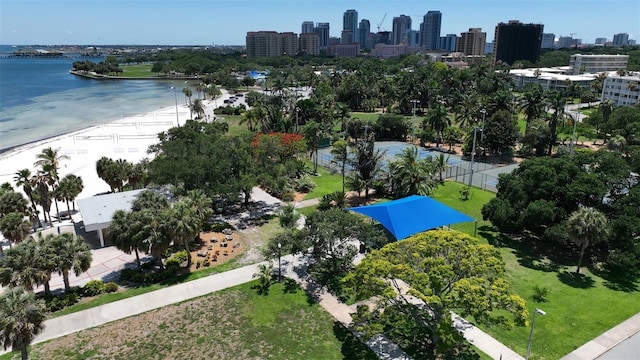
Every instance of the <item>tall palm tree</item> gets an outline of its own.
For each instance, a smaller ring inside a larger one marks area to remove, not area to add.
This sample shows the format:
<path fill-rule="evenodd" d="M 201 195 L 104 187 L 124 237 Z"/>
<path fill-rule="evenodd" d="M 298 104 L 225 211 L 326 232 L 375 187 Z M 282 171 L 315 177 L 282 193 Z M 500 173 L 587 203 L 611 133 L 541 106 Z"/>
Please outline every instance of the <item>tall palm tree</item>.
<path fill-rule="evenodd" d="M 194 100 L 192 104 L 190 106 L 190 112 L 194 113 L 196 115 L 196 119 L 201 119 L 204 117 L 205 111 L 205 107 L 202 100 L 198 98 Z"/>
<path fill-rule="evenodd" d="M 345 179 L 346 165 L 348 161 L 348 145 L 346 141 L 341 138 L 333 143 L 331 153 L 332 157 L 331 162 L 337 164 L 341 167 L 342 185 L 342 192 L 345 193 Z"/>
<path fill-rule="evenodd" d="M 448 113 L 444 105 L 437 103 L 433 108 L 429 110 L 423 126 L 426 125 L 430 126 L 432 129 L 436 131 L 436 147 L 439 147 L 440 142 L 442 138 L 442 134 L 444 130 L 451 125 L 451 121 L 448 116 Z"/>
<path fill-rule="evenodd" d="M 412 195 L 429 195 L 436 185 L 434 178 L 435 168 L 434 164 L 431 160 L 425 159 L 419 159 L 419 153 L 417 147 L 412 146 L 404 149 L 401 153 L 396 155 L 396 160 L 390 164 L 391 175 L 394 183 L 393 186 L 396 198 L 400 198 Z"/>
<path fill-rule="evenodd" d="M 385 152 L 375 149 L 374 144 L 374 134 L 368 134 L 368 138 L 357 142 L 355 150 L 355 155 L 353 159 L 350 159 L 350 164 L 359 175 L 359 179 L 363 182 L 365 193 L 365 197 L 368 199 L 369 191 L 381 168 L 382 162 Z"/>
<path fill-rule="evenodd" d="M 73 270 L 76 276 L 78 276 L 89 269 L 91 264 L 92 258 L 91 250 L 89 244 L 85 242 L 83 238 L 74 234 L 68 233 L 63 233 L 54 237 L 53 245 L 56 250 L 55 258 L 57 271 L 62 275 L 66 293 L 70 291 L 69 276 L 69 272 Z"/>
<path fill-rule="evenodd" d="M 0 260 L 0 285 L 11 287 L 21 286 L 32 292 L 35 286 L 45 284 L 45 293 L 50 293 L 48 283 L 55 268 L 52 268 L 44 249 L 35 238 L 31 237 L 25 241 L 8 250 L 4 256 Z"/>
<path fill-rule="evenodd" d="M 39 203 L 43 210 L 44 221 L 47 222 L 47 214 L 49 224 L 53 225 L 50 212 L 52 202 L 51 199 L 51 193 L 49 189 L 50 178 L 48 174 L 43 173 L 39 173 L 32 179 L 35 186 Z"/>
<path fill-rule="evenodd" d="M 48 174 L 49 182 L 48 184 L 52 192 L 57 188 L 59 180 L 59 173 L 60 165 L 62 160 L 70 160 L 69 156 L 65 154 L 61 154 L 59 148 L 55 149 L 49 147 L 42 150 L 41 153 L 36 156 L 37 160 L 35 161 L 34 165 L 40 168 L 40 173 Z M 57 200 L 54 198 L 55 207 L 58 214 L 59 215 Z"/>
<path fill-rule="evenodd" d="M 526 120 L 525 135 L 526 135 L 530 123 L 535 119 L 539 118 L 544 111 L 544 93 L 542 87 L 536 83 L 536 86 L 527 89 L 524 93 L 519 102 L 519 110 L 525 113 Z"/>
<path fill-rule="evenodd" d="M 557 128 L 558 124 L 565 116 L 565 112 L 566 98 L 561 92 L 555 91 L 550 91 L 547 95 L 552 112 L 549 123 L 550 135 L 548 154 L 551 155 L 553 147 L 557 140 Z"/>
<path fill-rule="evenodd" d="M 20 287 L 9 289 L 0 297 L 0 334 L 5 350 L 10 346 L 13 351 L 20 350 L 22 360 L 28 360 L 28 355 L 27 348 L 38 334 L 44 329 L 45 311 L 45 306 L 43 300 L 36 300 L 35 296 L 32 292 L 28 292 Z"/>
<path fill-rule="evenodd" d="M 598 107 L 602 115 L 603 121 L 604 134 L 604 138 L 603 143 L 607 143 L 607 136 L 608 128 L 607 124 L 611 115 L 615 109 L 615 103 L 610 99 L 605 99 L 600 103 Z"/>
<path fill-rule="evenodd" d="M 56 271 L 57 264 L 55 260 L 56 252 L 54 245 L 55 234 L 51 234 L 43 235 L 41 231 L 37 236 L 30 236 L 27 241 L 35 241 L 36 250 L 35 255 L 35 262 L 40 273 L 40 282 L 44 287 L 44 291 L 46 295 L 51 295 L 50 284 L 52 273 Z"/>
<path fill-rule="evenodd" d="M 32 206 L 33 210 L 37 212 L 36 204 L 34 200 L 33 193 L 34 189 L 33 188 L 33 179 L 31 171 L 27 168 L 19 170 L 15 173 L 14 180 L 16 182 L 16 186 L 22 186 L 23 190 L 27 196 Z M 38 215 L 37 219 L 39 227 L 43 226 Z"/>
<path fill-rule="evenodd" d="M 108 234 L 111 240 L 118 249 L 128 254 L 135 253 L 137 266 L 139 270 L 141 266 L 139 252 L 140 244 L 137 240 L 136 236 L 136 218 L 130 213 L 122 210 L 118 210 L 113 214 L 111 223 L 108 229 Z"/>
<path fill-rule="evenodd" d="M 609 231 L 607 219 L 605 215 L 597 209 L 590 207 L 581 207 L 570 215 L 567 221 L 567 229 L 570 240 L 578 246 L 580 250 L 580 254 L 576 272 L 576 274 L 579 274 L 582 261 L 585 250 L 589 245 L 593 245 L 599 243 L 607 237 Z"/>
<path fill-rule="evenodd" d="M 171 230 L 175 240 L 179 243 L 183 245 L 187 253 L 187 268 L 190 268 L 192 262 L 189 244 L 198 233 L 201 228 L 198 218 L 195 213 L 195 208 L 191 205 L 191 201 L 187 198 L 183 198 L 174 204 L 171 209 L 171 216 L 169 216 Z"/>

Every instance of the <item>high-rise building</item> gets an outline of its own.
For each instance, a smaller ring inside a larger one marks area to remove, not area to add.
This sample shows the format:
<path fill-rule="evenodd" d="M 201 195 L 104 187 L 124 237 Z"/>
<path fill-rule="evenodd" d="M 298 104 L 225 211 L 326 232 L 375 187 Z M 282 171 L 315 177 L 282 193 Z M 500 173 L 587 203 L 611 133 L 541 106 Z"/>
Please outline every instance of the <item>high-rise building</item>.
<path fill-rule="evenodd" d="M 420 25 L 419 45 L 424 47 L 425 49 L 432 50 L 440 49 L 440 41 L 441 19 L 442 15 L 440 11 L 428 11 L 426 15 L 423 16 L 423 21 Z"/>
<path fill-rule="evenodd" d="M 616 46 L 624 46 L 628 45 L 629 41 L 629 37 L 628 33 L 618 33 L 620 34 L 615 34 L 613 37 L 613 45 Z"/>
<path fill-rule="evenodd" d="M 419 31 L 409 29 L 411 30 L 407 30 L 406 35 L 406 44 L 410 47 L 419 47 L 419 35 L 420 35 Z"/>
<path fill-rule="evenodd" d="M 304 33 L 299 35 L 298 48 L 299 53 L 309 55 L 313 55 L 315 56 L 320 54 L 319 38 L 317 34 L 313 33 Z"/>
<path fill-rule="evenodd" d="M 301 34 L 309 33 L 313 33 L 314 31 L 314 22 L 312 21 L 305 21 L 302 23 L 301 30 Z"/>
<path fill-rule="evenodd" d="M 551 33 L 543 33 L 542 36 L 541 45 L 541 49 L 550 49 L 554 48 L 555 38 L 555 34 Z"/>
<path fill-rule="evenodd" d="M 595 40 L 595 44 L 598 45 L 605 45 L 607 41 L 607 38 L 605 38 L 599 37 L 601 38 L 596 38 Z"/>
<path fill-rule="evenodd" d="M 340 43 L 344 44 L 348 44 L 357 43 L 355 35 L 355 33 L 350 30 L 343 30 L 341 33 L 341 39 Z"/>
<path fill-rule="evenodd" d="M 390 44 L 391 44 L 392 38 L 392 33 L 388 31 L 380 31 L 382 32 L 378 32 L 379 38 L 379 42 L 377 43 Z"/>
<path fill-rule="evenodd" d="M 358 23 L 358 14 L 356 10 L 352 9 L 350 9 L 345 12 L 343 16 L 343 26 L 342 31 L 350 31 L 352 35 L 352 38 L 356 33 L 357 35 Z M 350 42 L 349 43 L 353 42 L 353 37 Z"/>
<path fill-rule="evenodd" d="M 247 56 L 250 58 L 259 57 L 265 57 L 278 56 L 282 55 L 281 40 L 280 34 L 275 31 L 260 31 L 256 32 L 247 32 L 246 39 Z"/>
<path fill-rule="evenodd" d="M 439 47 L 441 50 L 453 52 L 456 51 L 457 45 L 457 35 L 455 34 L 447 34 L 446 36 L 442 37 L 440 37 L 440 42 Z"/>
<path fill-rule="evenodd" d="M 486 32 L 482 32 L 482 28 L 471 28 L 466 32 L 462 32 L 460 37 L 457 42 L 457 51 L 465 54 L 466 55 L 483 55 L 486 39 Z"/>
<path fill-rule="evenodd" d="M 507 23 L 500 23 L 496 26 L 494 39 L 495 43 L 494 54 L 495 61 L 501 61 L 510 65 L 519 60 L 527 60 L 533 63 L 539 61 L 543 28 L 543 24 L 524 24 L 516 20 L 511 20 Z"/>
<path fill-rule="evenodd" d="M 330 28 L 330 24 L 328 23 L 318 23 L 314 30 L 317 35 L 318 35 L 319 39 L 319 45 L 321 49 L 325 49 L 329 44 L 329 40 L 330 34 L 329 35 Z"/>
<path fill-rule="evenodd" d="M 295 56 L 298 52 L 298 37 L 296 33 L 290 32 L 284 32 L 279 34 L 281 43 L 282 55 L 289 56 Z"/>
<path fill-rule="evenodd" d="M 569 48 L 571 47 L 573 42 L 573 38 L 572 37 L 562 36 L 560 38 L 559 36 L 558 42 L 556 47 L 559 48 Z"/>
<path fill-rule="evenodd" d="M 370 33 L 370 24 L 369 20 L 365 19 L 362 19 L 359 24 L 358 33 L 358 43 L 360 44 L 360 48 L 363 49 L 368 48 L 367 45 L 367 41 L 369 37 Z"/>
<path fill-rule="evenodd" d="M 406 34 L 408 30 L 411 30 L 411 16 L 402 15 L 393 18 L 392 31 L 392 44 L 399 44 L 403 42 L 407 42 Z"/>

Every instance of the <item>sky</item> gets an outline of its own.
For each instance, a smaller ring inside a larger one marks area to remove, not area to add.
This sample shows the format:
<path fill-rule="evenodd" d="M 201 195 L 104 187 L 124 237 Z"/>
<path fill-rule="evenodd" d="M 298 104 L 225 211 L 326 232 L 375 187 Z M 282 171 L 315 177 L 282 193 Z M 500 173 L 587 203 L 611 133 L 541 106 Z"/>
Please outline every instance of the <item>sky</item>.
<path fill-rule="evenodd" d="M 631 39 L 640 40 L 640 0 L 373 0 L 127 0 L 0 0 L 0 44 L 13 45 L 244 45 L 246 32 L 268 30 L 300 33 L 302 21 L 330 22 L 330 36 L 339 37 L 342 26 L 342 15 L 348 9 L 358 10 L 358 20 L 368 19 L 374 32 L 381 21 L 380 30 L 392 31 L 392 19 L 402 14 L 412 16 L 412 29 L 417 30 L 426 11 L 437 10 L 442 12 L 441 36 L 451 33 L 458 35 L 472 27 L 481 27 L 487 34 L 487 40 L 492 41 L 496 23 L 518 20 L 524 23 L 542 23 L 545 33 L 582 39 L 584 43 L 593 43 L 598 36 L 611 39 L 615 33 L 628 33 Z"/>

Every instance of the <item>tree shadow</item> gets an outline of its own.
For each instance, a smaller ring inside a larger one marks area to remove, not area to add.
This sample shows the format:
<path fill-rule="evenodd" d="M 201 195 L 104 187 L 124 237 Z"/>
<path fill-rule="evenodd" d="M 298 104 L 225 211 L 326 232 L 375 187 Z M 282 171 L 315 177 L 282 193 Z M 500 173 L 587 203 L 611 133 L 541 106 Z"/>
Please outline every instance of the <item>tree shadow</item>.
<path fill-rule="evenodd" d="M 639 290 L 638 283 L 638 278 L 634 276 L 630 276 L 626 273 L 618 273 L 610 271 L 604 270 L 596 272 L 596 270 L 590 270 L 595 274 L 601 277 L 605 280 L 603 284 L 608 288 L 615 291 L 630 292 L 634 292 Z"/>
<path fill-rule="evenodd" d="M 563 272 L 558 273 L 558 279 L 565 284 L 575 288 L 580 288 L 585 289 L 594 287 L 595 283 L 592 277 L 582 274 L 577 274 L 573 272 L 561 271 Z"/>
<path fill-rule="evenodd" d="M 297 292 L 300 288 L 296 282 L 296 281 L 290 278 L 289 278 L 284 277 L 282 281 L 283 283 L 283 293 L 288 294 L 292 294 Z"/>
<path fill-rule="evenodd" d="M 356 359 L 371 360 L 378 359 L 377 355 L 347 328 L 342 323 L 335 321 L 333 328 L 334 336 L 342 343 L 341 350 L 344 359 Z"/>

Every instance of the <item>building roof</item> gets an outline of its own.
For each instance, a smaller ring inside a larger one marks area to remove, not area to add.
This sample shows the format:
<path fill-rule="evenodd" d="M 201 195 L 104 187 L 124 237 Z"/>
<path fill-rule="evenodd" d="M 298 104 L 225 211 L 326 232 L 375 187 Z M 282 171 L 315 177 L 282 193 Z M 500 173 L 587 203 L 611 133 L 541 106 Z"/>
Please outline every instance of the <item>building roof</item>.
<path fill-rule="evenodd" d="M 78 199 L 77 202 L 84 224 L 86 231 L 93 231 L 108 228 L 111 223 L 113 214 L 118 210 L 122 210 L 127 211 L 131 210 L 132 203 L 140 193 L 148 189 L 140 189 L 129 191 L 93 196 L 88 198 Z"/>

